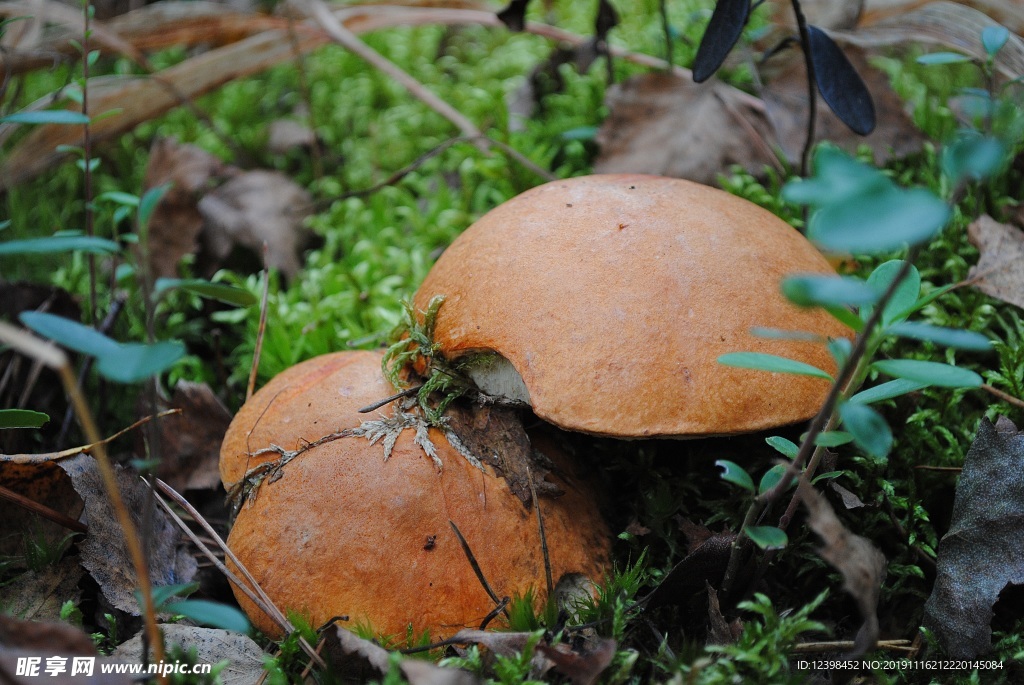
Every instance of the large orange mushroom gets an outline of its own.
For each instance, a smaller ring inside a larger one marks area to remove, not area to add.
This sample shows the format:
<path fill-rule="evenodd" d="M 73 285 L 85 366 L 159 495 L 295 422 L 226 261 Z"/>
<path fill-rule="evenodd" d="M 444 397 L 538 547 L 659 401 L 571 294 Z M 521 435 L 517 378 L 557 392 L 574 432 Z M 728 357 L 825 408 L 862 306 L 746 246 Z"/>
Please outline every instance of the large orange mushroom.
<path fill-rule="evenodd" d="M 808 419 L 821 408 L 829 383 L 819 378 L 756 372 L 723 366 L 716 360 L 724 353 L 742 351 L 773 353 L 833 371 L 834 362 L 821 342 L 759 337 L 750 332 L 756 327 L 809 331 L 824 340 L 853 333 L 821 310 L 799 309 L 780 294 L 780 279 L 792 273 L 834 273 L 827 261 L 802 235 L 768 211 L 726 192 L 683 180 L 632 174 L 591 176 L 555 181 L 529 190 L 485 214 L 443 253 L 415 296 L 415 306 L 424 311 L 435 297 L 445 297 L 434 322 L 434 340 L 447 364 L 459 364 L 483 393 L 529 404 L 538 417 L 565 429 L 604 436 L 634 438 L 720 435 L 754 431 Z"/>
<path fill-rule="evenodd" d="M 464 627 L 477 626 L 496 606 L 479 581 L 449 521 L 460 529 L 490 586 L 499 598 L 543 589 L 546 575 L 536 515 L 488 465 L 473 465 L 435 428 L 396 432 L 386 461 L 383 445 L 342 431 L 358 427 L 366 417 L 356 410 L 395 392 L 382 376 L 380 352 L 345 352 L 326 355 L 298 364 L 275 377 L 242 407 L 226 434 L 221 451 L 221 477 L 229 491 L 242 484 L 255 488 L 241 507 L 227 541 L 229 546 L 280 608 L 302 614 L 315 626 L 337 616 L 348 616 L 350 625 L 368 624 L 380 633 L 405 636 L 407 628 L 447 637 Z M 539 498 L 554 580 L 584 576 L 599 582 L 608 568 L 610 537 L 591 493 L 560 454 L 548 454 L 556 464 L 547 478 L 564 495 Z M 272 635 L 280 630 L 239 591 L 236 596 L 257 627 Z M 421 446 L 425 434 L 436 451 L 441 469 Z M 258 482 L 250 478 L 262 467 L 279 466 Z M 403 415 L 399 407 L 389 420 L 400 423 Z"/>

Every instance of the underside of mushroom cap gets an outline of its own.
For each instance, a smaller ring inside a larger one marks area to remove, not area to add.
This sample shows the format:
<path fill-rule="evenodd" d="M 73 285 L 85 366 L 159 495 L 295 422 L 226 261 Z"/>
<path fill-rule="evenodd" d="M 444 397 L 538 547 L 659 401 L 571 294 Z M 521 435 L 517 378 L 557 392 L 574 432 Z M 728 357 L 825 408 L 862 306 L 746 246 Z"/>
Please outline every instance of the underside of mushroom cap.
<path fill-rule="evenodd" d="M 598 175 L 552 182 L 523 193 L 484 215 L 444 252 L 416 294 L 415 305 L 423 310 L 435 295 L 446 297 L 436 318 L 435 339 L 447 359 L 490 351 L 505 359 L 521 378 L 531 406 L 539 417 L 565 429 L 614 437 L 676 437 L 729 434 L 758 430 L 808 419 L 819 409 L 830 386 L 824 379 L 747 370 L 719 365 L 717 357 L 728 352 L 751 351 L 783 355 L 831 371 L 835 366 L 824 344 L 802 340 L 764 338 L 753 335 L 750 329 L 760 327 L 812 332 L 825 338 L 850 337 L 853 332 L 820 310 L 804 310 L 786 301 L 780 291 L 781 278 L 796 273 L 834 273 L 826 260 L 801 234 L 766 210 L 719 190 L 682 180 L 640 175 Z"/>

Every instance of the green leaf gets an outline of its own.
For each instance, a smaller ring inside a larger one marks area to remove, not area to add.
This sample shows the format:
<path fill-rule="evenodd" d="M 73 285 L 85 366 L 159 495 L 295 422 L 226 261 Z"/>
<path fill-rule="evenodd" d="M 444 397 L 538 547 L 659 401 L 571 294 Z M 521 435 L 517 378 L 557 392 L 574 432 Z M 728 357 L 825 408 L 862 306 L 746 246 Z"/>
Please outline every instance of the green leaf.
<path fill-rule="evenodd" d="M 972 351 L 989 351 L 993 349 L 991 340 L 982 334 L 972 331 L 936 326 L 919 322 L 904 322 L 894 323 L 884 332 L 906 338 L 931 342 L 948 347 Z"/>
<path fill-rule="evenodd" d="M 881 318 L 881 324 L 886 327 L 895 322 L 904 319 L 917 303 L 921 285 L 920 275 L 915 266 L 911 265 L 909 271 L 897 287 L 892 296 L 886 305 Z M 868 278 L 868 284 L 882 292 L 887 290 L 905 263 L 901 260 L 890 260 L 878 266 Z M 873 307 L 864 307 L 861 312 L 861 317 L 865 322 L 870 317 Z"/>
<path fill-rule="evenodd" d="M 869 404 L 893 398 L 928 387 L 930 384 L 906 379 L 900 378 L 891 381 L 885 382 L 857 393 L 851 397 L 849 401 L 864 404 Z"/>
<path fill-rule="evenodd" d="M 844 307 L 823 307 L 834 318 L 848 327 L 857 332 L 863 330 L 864 323 L 859 316 L 852 311 Z"/>
<path fill-rule="evenodd" d="M 919 56 L 916 61 L 920 64 L 927 65 L 940 65 L 966 63 L 973 61 L 971 57 L 959 53 L 949 52 L 937 52 Z"/>
<path fill-rule="evenodd" d="M 835 361 L 838 369 L 843 367 L 846 363 L 852 350 L 852 345 L 851 341 L 845 338 L 838 338 L 834 339 L 830 339 L 826 345 L 828 350 Z"/>
<path fill-rule="evenodd" d="M 723 469 L 722 479 L 740 487 L 752 493 L 754 492 L 754 484 L 752 479 L 748 473 L 740 466 L 732 461 L 724 460 L 716 460 L 715 465 Z"/>
<path fill-rule="evenodd" d="M 66 318 L 43 312 L 28 311 L 20 313 L 19 318 L 23 324 L 40 335 L 54 341 L 62 346 L 80 353 L 98 357 L 105 355 L 117 355 L 120 345 L 115 341 L 92 328 Z"/>
<path fill-rule="evenodd" d="M 575 140 L 582 141 L 595 141 L 599 128 L 594 126 L 582 126 L 563 131 L 559 136 L 562 140 L 569 141 Z"/>
<path fill-rule="evenodd" d="M 886 457 L 891 449 L 893 440 L 891 429 L 883 416 L 867 405 L 860 403 L 844 402 L 839 408 L 839 414 L 844 427 L 853 437 L 853 442 L 868 455 L 880 460 Z"/>
<path fill-rule="evenodd" d="M 799 451 L 799 446 L 787 439 L 780 436 L 773 436 L 766 438 L 766 443 L 783 455 L 790 459 L 794 459 L 797 455 Z"/>
<path fill-rule="evenodd" d="M 853 441 L 853 435 L 846 431 L 832 430 L 834 431 L 825 431 L 818 434 L 815 439 L 815 445 L 822 447 L 835 447 L 847 444 Z"/>
<path fill-rule="evenodd" d="M 90 122 L 89 117 L 78 111 L 59 109 L 57 110 L 45 110 L 26 112 L 19 112 L 6 116 L 0 117 L 0 123 L 37 124 L 61 124 L 82 125 Z"/>
<path fill-rule="evenodd" d="M 788 537 L 784 531 L 774 526 L 748 526 L 744 528 L 744 532 L 750 540 L 754 542 L 757 546 L 764 550 L 784 548 L 788 542 Z"/>
<path fill-rule="evenodd" d="M 942 363 L 926 361 L 900 359 L 898 360 L 885 360 L 874 362 L 872 368 L 891 376 L 920 382 L 935 386 L 952 388 L 963 387 L 980 387 L 983 383 L 981 376 L 972 371 Z"/>
<path fill-rule="evenodd" d="M 97 356 L 98 362 L 97 371 L 109 380 L 122 383 L 134 383 L 159 374 L 166 370 L 186 354 L 185 345 L 179 341 L 163 341 L 154 344 L 128 343 L 118 345 L 118 350 Z"/>
<path fill-rule="evenodd" d="M 2 409 L 0 412 L 0 429 L 25 428 L 39 428 L 48 422 L 50 417 L 44 413 L 31 410 L 19 409 Z"/>
<path fill-rule="evenodd" d="M 119 191 L 109 191 L 101 194 L 95 199 L 98 201 L 110 201 L 123 206 L 134 207 L 138 207 L 141 198 L 133 194 Z"/>
<path fill-rule="evenodd" d="M 722 365 L 773 372 L 812 376 L 832 381 L 832 376 L 826 372 L 814 366 L 795 360 L 771 354 L 751 352 L 739 352 L 735 353 L 729 353 L 719 356 L 717 361 Z"/>
<path fill-rule="evenodd" d="M 15 255 L 52 254 L 76 251 L 97 254 L 114 254 L 120 252 L 120 246 L 115 242 L 104 238 L 72 235 L 64 235 L 11 241 L 0 243 L 0 255 Z"/>
<path fill-rule="evenodd" d="M 784 296 L 795 304 L 805 307 L 816 306 L 826 306 L 833 307 L 871 304 L 877 301 L 880 294 L 861 279 L 846 277 L 815 275 L 796 275 L 784 279 L 781 286 Z"/>
<path fill-rule="evenodd" d="M 936 236 L 947 223 L 952 211 L 941 199 L 926 189 L 919 188 L 904 190 L 893 186 L 874 190 L 843 202 L 835 202 L 819 208 L 811 216 L 807 231 L 808 238 L 830 251 L 860 254 L 881 254 L 925 242 Z"/>
<path fill-rule="evenodd" d="M 982 44 L 989 58 L 993 58 L 1004 46 L 1008 40 L 1009 36 L 1009 32 L 1007 28 L 1000 25 L 989 26 L 982 30 L 981 37 Z"/>
<path fill-rule="evenodd" d="M 149 221 L 157 205 L 170 188 L 171 183 L 166 183 L 146 190 L 140 200 L 138 207 L 138 218 L 140 226 L 148 226 Z"/>
<path fill-rule="evenodd" d="M 957 139 L 942 150 L 940 159 L 943 173 L 955 186 L 966 180 L 979 181 L 991 176 L 1001 168 L 1008 158 L 1008 151 L 1001 141 L 993 137 L 983 136 L 974 131 L 962 132 Z"/>
<path fill-rule="evenodd" d="M 177 584 L 162 586 L 155 586 L 150 590 L 154 605 L 159 611 L 167 601 L 176 596 L 180 597 L 184 597 L 196 591 L 200 587 L 197 581 L 192 583 Z M 136 598 L 140 600 L 141 594 L 136 590 Z M 140 607 L 142 606 L 140 601 Z"/>
<path fill-rule="evenodd" d="M 786 470 L 785 464 L 776 464 L 763 475 L 758 487 L 758 493 L 763 494 L 774 488 L 781 480 Z"/>
<path fill-rule="evenodd" d="M 194 293 L 203 297 L 223 302 L 227 304 L 243 307 L 249 306 L 258 302 L 258 298 L 249 291 L 236 286 L 222 283 L 215 283 L 201 279 L 189 279 L 159 278 L 155 284 L 155 292 L 159 294 L 171 289 L 179 289 Z"/>
<path fill-rule="evenodd" d="M 168 604 L 162 608 L 166 612 L 183 615 L 195 622 L 204 625 L 240 633 L 248 633 L 251 628 L 249 621 L 239 609 L 227 605 L 205 600 L 184 600 Z"/>

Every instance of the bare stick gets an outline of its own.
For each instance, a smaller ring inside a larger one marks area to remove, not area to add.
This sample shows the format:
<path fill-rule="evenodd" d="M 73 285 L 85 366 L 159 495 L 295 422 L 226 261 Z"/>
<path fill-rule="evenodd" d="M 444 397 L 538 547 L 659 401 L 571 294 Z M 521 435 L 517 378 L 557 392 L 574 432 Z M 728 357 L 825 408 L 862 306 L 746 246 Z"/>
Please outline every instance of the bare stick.
<path fill-rule="evenodd" d="M 269 268 L 265 267 L 263 271 L 263 289 L 261 297 L 260 317 L 258 327 L 253 359 L 248 380 L 246 399 L 250 399 L 254 391 L 265 332 L 267 317 L 269 286 Z M 264 263 L 266 263 L 268 247 L 264 242 Z"/>

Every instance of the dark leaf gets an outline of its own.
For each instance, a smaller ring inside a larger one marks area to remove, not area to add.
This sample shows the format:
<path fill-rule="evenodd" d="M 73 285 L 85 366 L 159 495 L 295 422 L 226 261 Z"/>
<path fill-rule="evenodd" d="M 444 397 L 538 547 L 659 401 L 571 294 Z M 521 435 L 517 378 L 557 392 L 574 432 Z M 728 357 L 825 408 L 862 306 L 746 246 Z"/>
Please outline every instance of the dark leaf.
<path fill-rule="evenodd" d="M 584 651 L 578 652 L 565 643 L 560 643 L 552 645 L 538 644 L 536 650 L 554 663 L 554 669 L 567 677 L 573 685 L 593 685 L 610 664 L 615 655 L 617 643 L 611 639 L 597 639 Z"/>
<path fill-rule="evenodd" d="M 619 24 L 620 20 L 617 12 L 608 0 L 599 0 L 597 15 L 595 21 L 595 38 L 601 41 L 606 41 L 608 32 L 613 28 Z"/>
<path fill-rule="evenodd" d="M 750 8 L 750 0 L 718 0 L 696 55 L 693 66 L 693 80 L 698 83 L 705 81 L 717 71 L 740 37 L 748 19 Z"/>
<path fill-rule="evenodd" d="M 949 658 L 972 659 L 991 650 L 991 625 L 994 604 L 1007 584 L 1024 584 L 1024 471 L 1020 467 L 1024 454 L 1024 435 L 1007 419 L 1001 417 L 995 426 L 983 418 L 974 442 L 965 458 L 955 497 L 950 528 L 939 542 L 937 554 L 937 576 L 932 593 L 925 606 L 924 625 L 932 631 Z"/>
<path fill-rule="evenodd" d="M 518 32 L 524 30 L 526 21 L 525 15 L 529 0 L 511 0 L 508 6 L 496 14 L 498 19 L 504 23 L 510 30 Z"/>
<path fill-rule="evenodd" d="M 816 26 L 808 26 L 809 49 L 819 91 L 825 101 L 836 115 L 853 131 L 861 135 L 867 135 L 874 130 L 876 123 L 874 104 L 864 82 L 841 50 L 829 36 Z"/>
<path fill-rule="evenodd" d="M 44 413 L 31 410 L 19 409 L 0 409 L 0 429 L 21 428 L 40 428 L 49 421 L 49 416 Z"/>
<path fill-rule="evenodd" d="M 881 586 L 886 574 L 887 561 L 880 551 L 867 539 L 854 534 L 843 525 L 826 499 L 811 486 L 805 484 L 798 487 L 798 492 L 809 513 L 808 524 L 825 544 L 819 551 L 820 556 L 843 574 L 844 588 L 856 601 L 864 621 L 857 635 L 853 650 L 847 657 L 852 658 L 860 656 L 875 647 L 879 633 L 877 607 Z"/>

